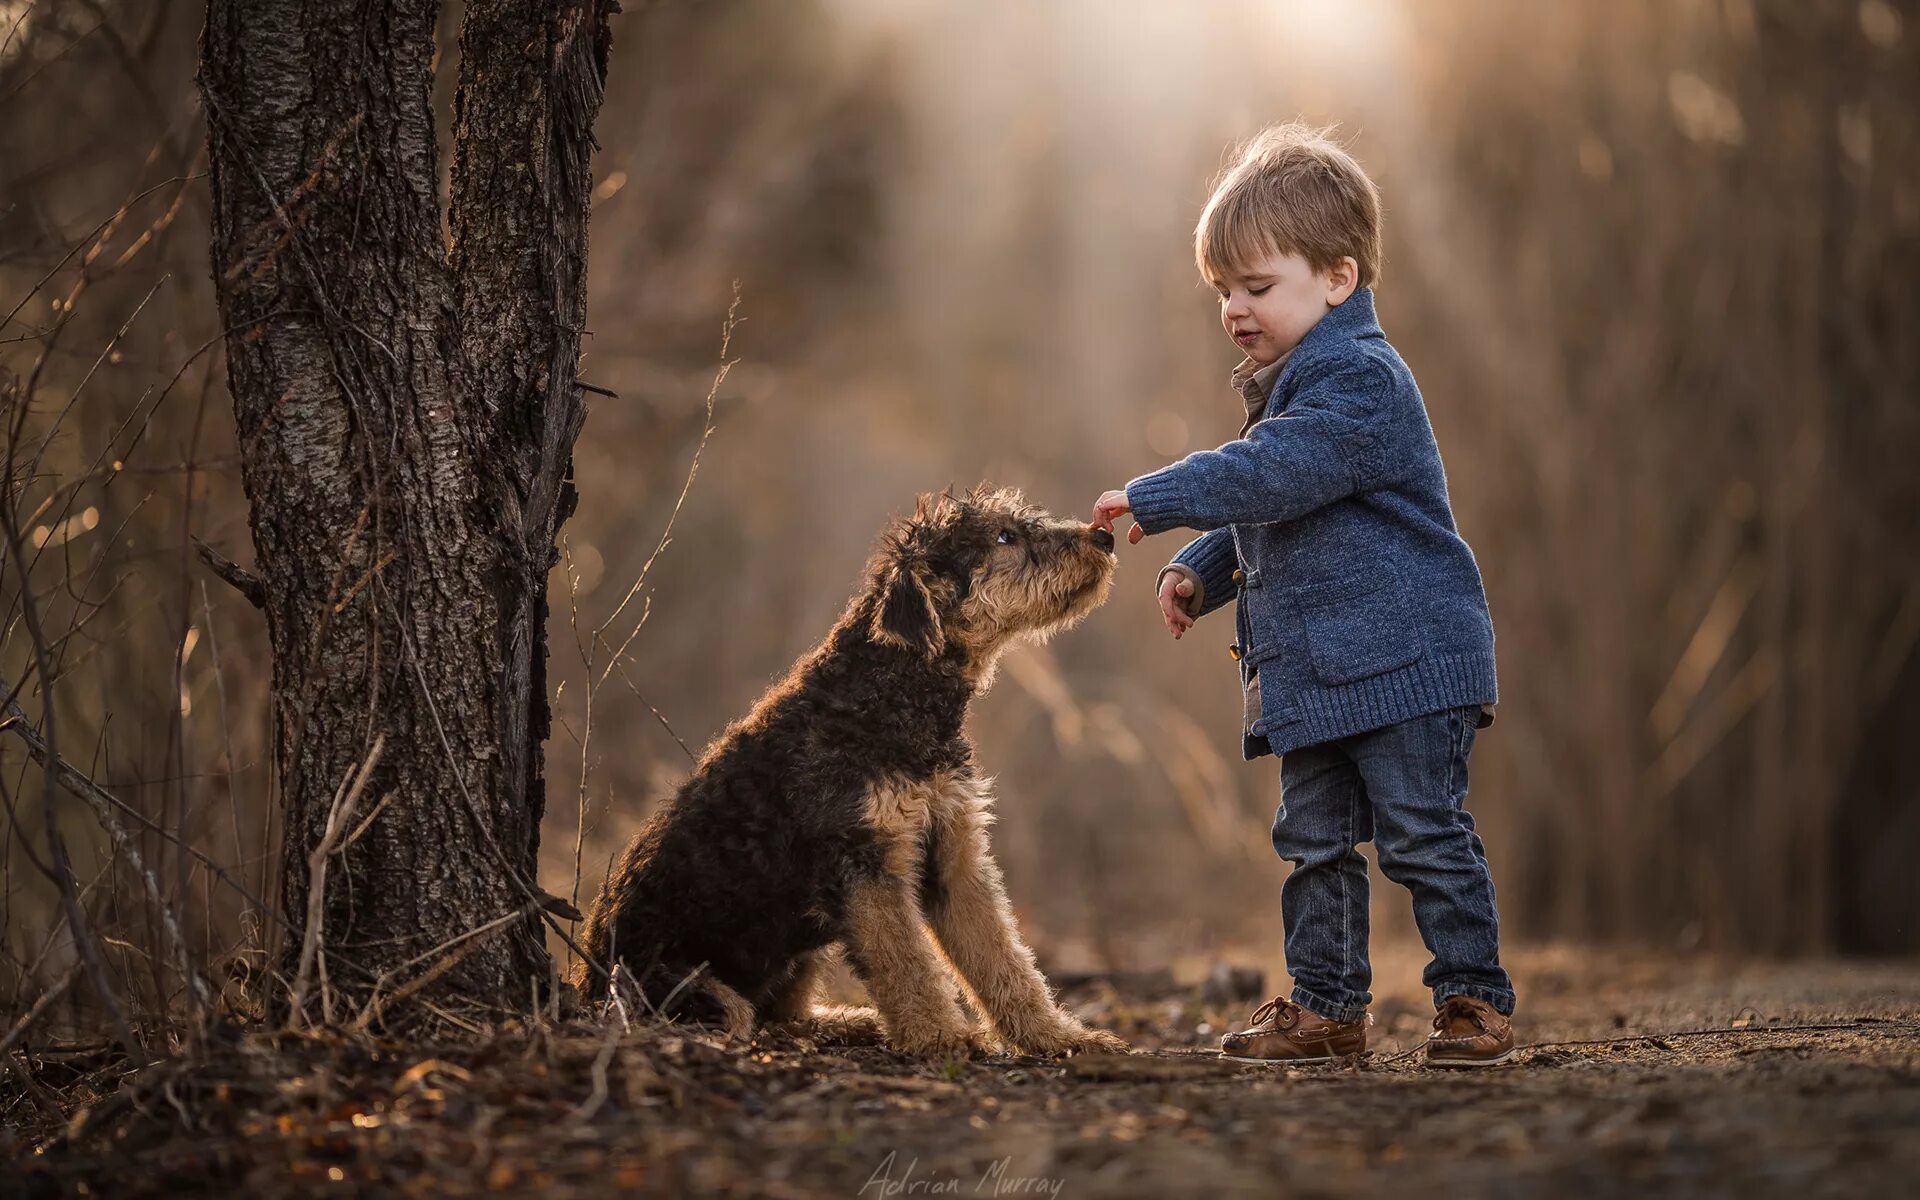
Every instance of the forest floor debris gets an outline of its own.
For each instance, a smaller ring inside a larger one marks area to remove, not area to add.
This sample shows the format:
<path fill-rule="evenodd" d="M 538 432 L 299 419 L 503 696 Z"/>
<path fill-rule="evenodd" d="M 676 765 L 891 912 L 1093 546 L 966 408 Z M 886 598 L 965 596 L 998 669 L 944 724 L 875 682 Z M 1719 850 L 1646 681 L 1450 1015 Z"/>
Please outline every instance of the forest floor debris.
<path fill-rule="evenodd" d="M 1425 1016 L 1400 993 L 1376 1001 L 1376 1048 L 1367 1059 L 1317 1067 L 1259 1067 L 1219 1060 L 1207 1050 L 1244 1007 L 1149 974 L 1078 982 L 1064 998 L 1089 1020 L 1127 1035 L 1143 1053 L 1059 1061 L 1013 1057 L 949 1064 L 920 1063 L 874 1045 L 821 1045 L 779 1034 L 736 1046 L 695 1028 L 639 1027 L 613 1040 L 591 1023 L 506 1029 L 483 1041 L 424 1045 L 310 1034 L 243 1034 L 188 1059 L 129 1072 L 117 1046 L 28 1043 L 0 1084 L 13 1176 L 29 1196 L 286 1195 L 794 1196 L 1034 1195 L 1115 1197 L 1391 1194 L 1417 1187 L 1447 1194 L 1846 1196 L 1891 1194 L 1920 1178 L 1920 963 L 1729 964 L 1544 949 L 1513 955 L 1523 1000 L 1518 1061 L 1502 1069 L 1441 1075 L 1418 1066 Z"/>

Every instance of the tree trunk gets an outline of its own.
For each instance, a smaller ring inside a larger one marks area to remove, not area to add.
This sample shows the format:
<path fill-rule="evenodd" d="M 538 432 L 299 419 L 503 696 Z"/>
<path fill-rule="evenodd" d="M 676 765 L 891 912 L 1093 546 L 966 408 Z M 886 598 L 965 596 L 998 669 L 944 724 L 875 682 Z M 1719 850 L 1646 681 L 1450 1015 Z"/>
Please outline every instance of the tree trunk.
<path fill-rule="evenodd" d="M 279 965 L 307 1001 L 298 1017 L 346 1020 L 400 992 L 440 1009 L 523 1010 L 550 977 L 534 883 L 544 790 L 546 588 L 557 528 L 571 509 L 570 453 L 584 414 L 574 380 L 583 315 L 591 125 L 602 94 L 612 0 L 470 0 L 463 30 L 449 242 L 442 230 L 432 104 L 436 0 L 209 0 L 200 75 L 210 134 L 214 269 L 272 657 L 276 770 L 285 813 L 282 909 L 296 923 L 309 911 L 310 861 L 333 820 L 337 847 L 326 859 L 315 955 L 301 971 L 306 929 L 289 930 Z M 352 813 L 344 812 L 349 780 L 379 742 L 383 748 Z"/>

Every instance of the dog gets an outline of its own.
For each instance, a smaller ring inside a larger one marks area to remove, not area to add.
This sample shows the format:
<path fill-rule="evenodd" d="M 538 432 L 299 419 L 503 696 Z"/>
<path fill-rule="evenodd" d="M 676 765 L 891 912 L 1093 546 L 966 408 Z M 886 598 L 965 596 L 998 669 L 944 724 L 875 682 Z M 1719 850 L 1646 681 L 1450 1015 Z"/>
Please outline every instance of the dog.
<path fill-rule="evenodd" d="M 820 1022 L 841 1030 L 860 1025 L 907 1054 L 951 1060 L 1007 1049 L 1040 1056 L 1128 1048 L 1113 1034 L 1088 1028 L 1059 1006 L 1018 931 L 988 839 L 992 796 L 963 725 L 970 702 L 990 685 L 1001 652 L 1021 639 L 1043 639 L 1074 624 L 1107 598 L 1115 563 L 1112 533 L 1030 507 L 1016 491 L 979 488 L 962 495 L 921 496 L 913 513 L 884 532 L 858 592 L 825 639 L 708 748 L 683 786 L 654 812 L 614 866 L 587 918 L 577 984 L 589 999 L 604 999 L 617 966 L 657 1011 L 718 1024 L 743 1037 L 757 1024 Z M 872 997 L 872 1010 L 827 1010 L 813 1002 L 823 956 L 840 951 Z M 957 983 L 981 1020 L 962 1012 Z"/>

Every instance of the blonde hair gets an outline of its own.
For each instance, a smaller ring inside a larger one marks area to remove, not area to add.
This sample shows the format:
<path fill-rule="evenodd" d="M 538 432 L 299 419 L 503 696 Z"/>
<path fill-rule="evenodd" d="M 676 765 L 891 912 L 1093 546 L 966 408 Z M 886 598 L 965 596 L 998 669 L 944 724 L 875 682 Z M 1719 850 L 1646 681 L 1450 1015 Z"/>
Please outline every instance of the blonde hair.
<path fill-rule="evenodd" d="M 1381 209 L 1377 188 L 1358 163 L 1327 135 L 1332 131 L 1290 122 L 1265 129 L 1240 147 L 1231 166 L 1218 179 L 1195 228 L 1196 262 L 1203 277 L 1213 283 L 1230 274 L 1242 274 L 1268 253 L 1300 254 L 1316 272 L 1329 270 L 1347 255 L 1358 263 L 1358 286 L 1370 286 L 1378 277 L 1381 259 Z"/>

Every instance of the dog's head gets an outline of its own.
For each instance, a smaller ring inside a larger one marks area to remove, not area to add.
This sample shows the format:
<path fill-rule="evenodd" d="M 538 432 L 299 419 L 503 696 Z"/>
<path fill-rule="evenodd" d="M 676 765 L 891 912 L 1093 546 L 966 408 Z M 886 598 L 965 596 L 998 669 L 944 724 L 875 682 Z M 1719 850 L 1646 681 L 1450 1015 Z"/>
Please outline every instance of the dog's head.
<path fill-rule="evenodd" d="M 964 495 L 921 496 L 913 515 L 895 523 L 885 534 L 870 566 L 871 615 L 869 632 L 875 641 L 935 658 L 958 650 L 972 666 L 986 668 L 1005 644 L 1020 636 L 1043 638 L 1074 623 L 1106 599 L 1115 565 L 1113 535 L 1079 521 L 1055 517 L 1025 502 L 1018 492 L 979 487 Z"/>

